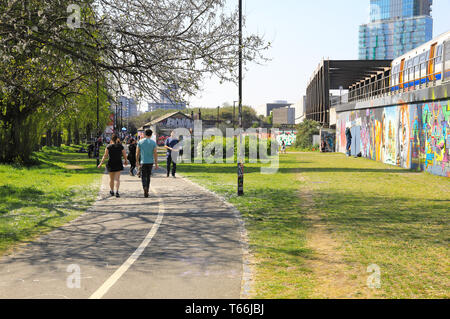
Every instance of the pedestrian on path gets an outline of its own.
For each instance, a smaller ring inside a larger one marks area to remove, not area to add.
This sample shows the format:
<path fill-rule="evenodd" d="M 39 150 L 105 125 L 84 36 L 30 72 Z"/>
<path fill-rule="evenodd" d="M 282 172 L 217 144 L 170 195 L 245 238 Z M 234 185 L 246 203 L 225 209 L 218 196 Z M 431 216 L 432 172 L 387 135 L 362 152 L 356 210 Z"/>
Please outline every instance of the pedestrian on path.
<path fill-rule="evenodd" d="M 349 156 L 351 155 L 351 151 L 352 137 L 351 131 L 349 127 L 347 127 L 345 132 L 347 143 L 346 148 L 347 156 Z"/>
<path fill-rule="evenodd" d="M 178 150 L 174 149 L 175 146 L 179 143 L 179 139 L 177 137 L 174 130 L 173 132 L 172 130 L 171 135 L 165 142 L 165 147 L 167 150 L 167 177 L 169 177 L 171 170 L 172 177 L 176 178 L 175 177 L 176 171 L 176 160 L 178 156 Z M 172 172 L 171 169 L 171 165 L 172 167 Z"/>
<path fill-rule="evenodd" d="M 131 137 L 130 142 L 128 149 L 129 150 L 128 155 L 128 159 L 130 163 L 130 174 L 131 176 L 135 176 L 135 172 L 134 171 L 136 167 L 136 150 L 137 152 L 136 141 L 132 138 Z"/>
<path fill-rule="evenodd" d="M 147 198 L 149 197 L 150 180 L 153 167 L 155 164 L 155 169 L 159 169 L 158 162 L 157 145 L 155 141 L 151 139 L 153 134 L 152 130 L 149 129 L 145 131 L 145 137 L 138 143 L 137 147 L 136 158 L 140 158 L 140 160 L 137 164 L 139 169 L 141 166 L 141 173 L 142 183 L 144 191 L 144 197 Z"/>
<path fill-rule="evenodd" d="M 286 154 L 286 145 L 284 140 L 283 139 L 281 146 L 281 152 L 282 154 Z"/>
<path fill-rule="evenodd" d="M 106 148 L 105 153 L 100 164 L 99 164 L 98 168 L 101 168 L 104 162 L 106 157 L 108 157 L 107 169 L 109 174 L 110 180 L 110 195 L 113 196 L 115 195 L 118 199 L 120 196 L 119 192 L 120 182 L 120 176 L 121 172 L 125 169 L 123 167 L 128 165 L 127 160 L 127 155 L 124 148 L 119 139 L 117 135 L 114 135 L 111 140 L 110 144 Z M 124 159 L 124 164 L 122 162 L 122 156 Z M 115 188 L 116 192 L 113 192 Z"/>

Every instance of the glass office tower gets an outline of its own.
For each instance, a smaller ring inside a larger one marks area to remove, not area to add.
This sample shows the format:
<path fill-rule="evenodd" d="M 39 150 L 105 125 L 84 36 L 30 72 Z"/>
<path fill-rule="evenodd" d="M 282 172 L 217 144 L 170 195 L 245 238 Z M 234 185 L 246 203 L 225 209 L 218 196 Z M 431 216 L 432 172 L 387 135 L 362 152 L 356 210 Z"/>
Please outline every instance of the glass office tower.
<path fill-rule="evenodd" d="M 364 60 L 376 60 L 393 59 L 432 39 L 433 33 L 433 21 L 431 15 L 432 0 L 370 0 L 370 23 L 366 24 L 360 26 L 359 35 L 359 59 Z"/>

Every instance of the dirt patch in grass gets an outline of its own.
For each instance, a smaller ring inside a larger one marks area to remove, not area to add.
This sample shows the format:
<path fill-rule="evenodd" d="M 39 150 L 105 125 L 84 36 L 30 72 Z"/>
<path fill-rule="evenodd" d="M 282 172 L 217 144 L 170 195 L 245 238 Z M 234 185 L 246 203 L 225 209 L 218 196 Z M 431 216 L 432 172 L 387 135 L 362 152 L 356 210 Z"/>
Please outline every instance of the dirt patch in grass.
<path fill-rule="evenodd" d="M 333 298 L 337 299 L 354 298 L 373 298 L 374 294 L 367 288 L 361 274 L 364 274 L 364 268 L 360 265 L 352 263 L 346 261 L 343 246 L 344 243 L 335 230 L 330 228 L 321 216 L 320 212 L 315 206 L 313 189 L 308 185 L 312 184 L 304 177 L 299 173 L 298 178 L 305 185 L 299 193 L 306 216 L 306 221 L 308 226 L 308 230 L 306 234 L 307 245 L 313 252 L 313 256 L 306 261 L 306 266 L 311 269 L 314 275 L 315 285 L 312 298 Z"/>
<path fill-rule="evenodd" d="M 84 168 L 82 166 L 76 165 L 66 165 L 65 168 L 71 170 L 83 170 Z"/>

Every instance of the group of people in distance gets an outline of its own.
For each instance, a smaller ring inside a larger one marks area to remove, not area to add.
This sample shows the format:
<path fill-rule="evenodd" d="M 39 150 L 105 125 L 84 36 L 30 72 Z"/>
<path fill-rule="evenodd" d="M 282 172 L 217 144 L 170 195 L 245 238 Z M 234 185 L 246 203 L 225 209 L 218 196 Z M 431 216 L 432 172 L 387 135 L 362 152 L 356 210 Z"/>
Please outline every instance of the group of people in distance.
<path fill-rule="evenodd" d="M 130 161 L 130 175 L 135 176 L 135 169 L 138 168 L 138 175 L 141 179 L 145 198 L 149 198 L 150 182 L 153 168 L 159 169 L 158 161 L 157 144 L 152 138 L 153 132 L 149 129 L 145 131 L 145 136 L 136 143 L 134 139 L 129 140 L 128 155 L 118 136 L 114 135 L 105 150 L 105 153 L 98 167 L 101 168 L 107 157 L 109 159 L 106 166 L 110 179 L 110 195 L 119 198 L 120 178 L 121 173 Z M 170 172 L 175 179 L 176 169 L 176 159 L 172 153 L 179 141 L 176 137 L 174 131 L 164 144 L 167 151 L 167 177 L 170 177 Z"/>

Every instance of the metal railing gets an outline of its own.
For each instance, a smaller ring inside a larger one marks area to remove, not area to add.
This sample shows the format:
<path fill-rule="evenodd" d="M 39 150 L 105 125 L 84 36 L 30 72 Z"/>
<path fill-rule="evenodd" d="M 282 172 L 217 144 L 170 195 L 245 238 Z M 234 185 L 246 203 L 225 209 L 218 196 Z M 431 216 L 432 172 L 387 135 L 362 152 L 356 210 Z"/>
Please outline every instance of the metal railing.
<path fill-rule="evenodd" d="M 442 80 L 444 83 L 447 79 L 445 76 L 447 70 L 443 67 L 441 71 L 436 71 L 436 60 L 443 58 L 441 57 L 438 57 L 422 62 L 418 65 L 407 68 L 398 73 L 386 75 L 383 73 L 370 79 L 368 83 L 349 89 L 348 97 L 348 101 L 351 102 L 389 96 L 412 91 L 428 87 L 435 86 L 437 82 Z M 428 72 L 432 60 L 432 72 Z M 446 63 L 438 64 L 444 66 Z M 400 77 L 402 78 L 400 82 Z"/>
<path fill-rule="evenodd" d="M 447 43 L 447 49 L 444 45 L 441 55 L 424 61 L 406 68 L 401 72 L 391 74 L 392 70 L 387 76 L 388 71 L 381 73 L 366 80 L 369 83 L 357 84 L 349 89 L 348 98 L 348 102 L 362 101 L 381 97 L 390 96 L 434 86 L 440 81 L 445 82 L 450 80 L 450 76 L 445 77 L 449 70 L 447 68 L 450 64 L 450 45 Z M 441 70 L 436 71 L 436 63 L 439 67 L 443 66 Z"/>

